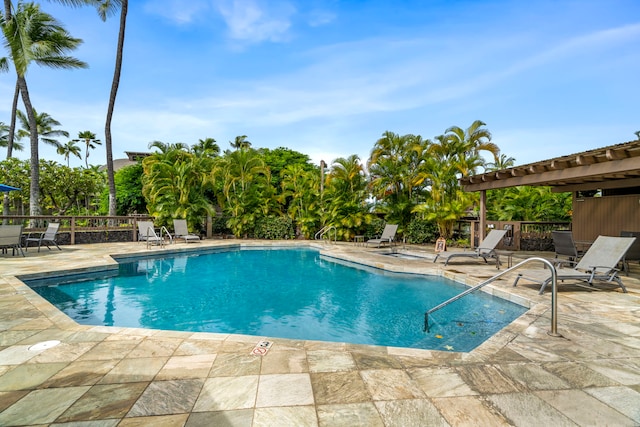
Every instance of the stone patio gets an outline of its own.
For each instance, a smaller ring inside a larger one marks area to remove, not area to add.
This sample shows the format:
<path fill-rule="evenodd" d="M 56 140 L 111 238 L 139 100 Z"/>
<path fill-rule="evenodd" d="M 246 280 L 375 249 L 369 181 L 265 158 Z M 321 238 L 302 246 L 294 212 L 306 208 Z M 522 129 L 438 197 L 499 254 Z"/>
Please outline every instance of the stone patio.
<path fill-rule="evenodd" d="M 25 258 L 0 254 L 0 425 L 5 426 L 336 426 L 479 426 L 565 426 L 640 426 L 640 266 L 632 265 L 631 275 L 622 278 L 629 291 L 626 295 L 618 289 L 591 290 L 575 286 L 561 286 L 558 295 L 558 337 L 550 336 L 550 293 L 538 295 L 538 286 L 522 284 L 512 288 L 513 272 L 488 286 L 484 290 L 530 307 L 529 311 L 475 350 L 465 353 L 268 338 L 274 343 L 265 356 L 252 355 L 252 350 L 263 337 L 77 325 L 14 276 L 45 274 L 50 271 L 115 267 L 111 254 L 136 254 L 157 251 L 187 251 L 229 244 L 256 245 L 302 244 L 297 242 L 210 240 L 195 244 L 178 244 L 147 250 L 143 242 L 64 246 L 62 251 L 29 249 Z M 388 270 L 441 275 L 472 285 L 497 273 L 495 265 L 476 261 L 455 262 L 446 267 L 432 262 L 429 248 L 415 247 L 410 250 L 425 259 L 404 259 L 381 255 L 385 252 L 404 248 L 364 248 L 352 244 L 318 245 L 328 255 Z M 49 349 L 31 346 L 56 339 L 61 343 Z M 517 253 L 514 263 L 528 254 Z"/>

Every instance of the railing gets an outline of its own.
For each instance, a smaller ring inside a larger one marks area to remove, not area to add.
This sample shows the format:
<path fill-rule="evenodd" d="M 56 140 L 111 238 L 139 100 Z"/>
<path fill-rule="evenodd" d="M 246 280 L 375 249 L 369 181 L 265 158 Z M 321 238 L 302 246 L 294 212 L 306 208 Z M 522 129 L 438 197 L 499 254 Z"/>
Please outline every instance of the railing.
<path fill-rule="evenodd" d="M 470 288 L 459 294 L 425 312 L 424 317 L 424 332 L 429 332 L 429 315 L 473 292 L 483 287 L 504 275 L 519 268 L 524 265 L 534 261 L 539 261 L 546 265 L 551 270 L 552 290 L 552 303 L 551 329 L 548 335 L 555 336 L 560 336 L 557 332 L 557 273 L 554 266 L 550 261 L 543 258 L 535 257 L 525 259 L 525 260 L 499 273 L 487 280 L 475 286 Z"/>
<path fill-rule="evenodd" d="M 336 227 L 331 225 L 327 225 L 320 230 L 315 234 L 314 239 L 317 240 L 323 239 L 326 234 L 329 242 L 331 241 L 331 231 L 333 231 L 334 237 L 334 243 L 337 242 L 337 231 Z"/>
<path fill-rule="evenodd" d="M 22 225 L 25 233 L 31 232 L 44 231 L 49 222 L 56 222 L 60 223 L 59 233 L 69 233 L 69 239 L 68 244 L 76 244 L 77 237 L 77 233 L 96 232 L 107 234 L 111 232 L 130 232 L 131 241 L 137 240 L 137 221 L 142 220 L 153 220 L 150 216 L 145 215 L 133 216 L 66 216 L 42 215 L 40 216 L 0 216 L 0 223 L 8 225 Z M 32 224 L 37 224 L 37 226 L 32 226 Z"/>

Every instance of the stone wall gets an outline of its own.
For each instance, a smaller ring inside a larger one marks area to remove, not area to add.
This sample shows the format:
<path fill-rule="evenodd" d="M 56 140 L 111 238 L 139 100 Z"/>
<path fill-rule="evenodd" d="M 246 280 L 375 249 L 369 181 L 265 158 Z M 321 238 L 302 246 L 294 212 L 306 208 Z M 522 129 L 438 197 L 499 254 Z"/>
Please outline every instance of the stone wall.
<path fill-rule="evenodd" d="M 104 243 L 113 242 L 133 242 L 133 234 L 132 230 L 113 230 L 107 231 L 101 230 L 103 231 L 75 231 L 75 243 L 78 244 Z M 67 231 L 61 231 L 56 235 L 56 240 L 59 245 L 71 245 L 71 234 Z"/>

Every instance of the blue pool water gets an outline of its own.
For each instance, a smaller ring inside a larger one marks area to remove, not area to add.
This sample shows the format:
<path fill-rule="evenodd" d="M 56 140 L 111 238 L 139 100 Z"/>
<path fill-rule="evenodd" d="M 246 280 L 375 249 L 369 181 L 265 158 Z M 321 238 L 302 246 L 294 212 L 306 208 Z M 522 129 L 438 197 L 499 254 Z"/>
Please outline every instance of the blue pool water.
<path fill-rule="evenodd" d="M 122 259 L 118 270 L 75 276 L 54 277 L 26 282 L 38 293 L 80 324 L 244 334 L 272 337 L 445 350 L 470 351 L 524 312 L 526 308 L 480 292 L 467 296 L 430 316 L 430 332 L 423 332 L 424 312 L 467 288 L 459 284 L 441 277 L 390 273 L 362 266 L 346 266 L 311 249 L 259 250 L 228 249 L 152 258 Z"/>

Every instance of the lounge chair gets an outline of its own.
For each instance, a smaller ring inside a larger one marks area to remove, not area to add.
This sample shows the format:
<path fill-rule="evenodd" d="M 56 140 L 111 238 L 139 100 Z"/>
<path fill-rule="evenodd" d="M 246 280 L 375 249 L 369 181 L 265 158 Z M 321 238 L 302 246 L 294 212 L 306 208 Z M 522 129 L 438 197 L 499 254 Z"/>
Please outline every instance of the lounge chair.
<path fill-rule="evenodd" d="M 168 235 L 171 242 L 173 241 L 172 236 L 164 226 L 160 228 L 160 236 L 156 233 L 153 222 L 149 221 L 138 221 L 138 241 L 146 241 L 147 249 L 151 245 L 158 245 L 163 246 L 165 242 L 163 235 L 163 230 Z"/>
<path fill-rule="evenodd" d="M 501 230 L 493 229 L 484 239 L 474 251 L 462 252 L 450 252 L 446 251 L 438 253 L 434 259 L 434 262 L 441 258 L 445 260 L 445 266 L 448 265 L 449 261 L 453 258 L 459 257 L 472 258 L 476 259 L 481 258 L 487 263 L 487 258 L 496 258 L 496 263 L 498 260 L 495 249 L 500 242 L 504 237 L 508 230 Z"/>
<path fill-rule="evenodd" d="M 584 253 L 577 250 L 571 231 L 561 230 L 563 231 L 553 231 L 552 235 L 554 246 L 555 254 L 555 258 L 565 256 L 571 261 L 577 261 L 579 257 Z"/>
<path fill-rule="evenodd" d="M 622 261 L 622 268 L 628 276 L 629 272 L 629 261 L 640 261 L 640 232 L 634 231 L 621 231 L 620 234 L 621 237 L 636 237 L 636 239 L 629 249 L 625 254 Z"/>
<path fill-rule="evenodd" d="M 377 247 L 384 243 L 388 243 L 390 244 L 394 241 L 398 226 L 397 224 L 386 224 L 384 229 L 380 237 L 378 238 L 371 239 L 366 242 L 368 246 L 368 244 L 377 244 Z"/>
<path fill-rule="evenodd" d="M 556 268 L 556 281 L 563 281 L 568 280 L 585 282 L 592 287 L 594 281 L 615 282 L 622 288 L 623 292 L 627 292 L 618 274 L 617 265 L 636 239 L 635 237 L 621 237 L 599 236 L 573 268 Z M 541 284 L 539 294 L 543 293 L 547 285 L 552 279 L 550 269 L 531 269 L 519 272 L 513 284 L 515 287 L 520 279 L 524 279 Z M 570 263 L 566 260 L 563 264 Z"/>
<path fill-rule="evenodd" d="M 22 225 L 5 225 L 0 227 L 0 248 L 3 253 L 7 252 L 10 247 L 12 250 L 12 255 L 15 255 L 16 251 L 19 251 L 24 258 L 24 253 L 22 249 L 21 241 L 22 235 Z"/>
<path fill-rule="evenodd" d="M 196 242 L 200 240 L 200 236 L 193 234 L 188 233 L 187 221 L 184 219 L 173 219 L 174 229 L 174 239 L 184 239 L 186 243 L 192 242 Z"/>
<path fill-rule="evenodd" d="M 31 237 L 32 234 L 38 234 L 36 233 L 30 232 L 27 236 L 25 240 L 25 250 L 29 251 L 28 250 L 29 242 L 37 242 L 38 246 L 38 252 L 40 252 L 41 245 L 44 243 L 50 251 L 52 249 L 48 244 L 53 244 L 60 250 L 61 250 L 56 241 L 56 239 L 60 224 L 58 223 L 50 222 L 47 227 L 45 231 L 40 233 L 39 237 Z"/>

